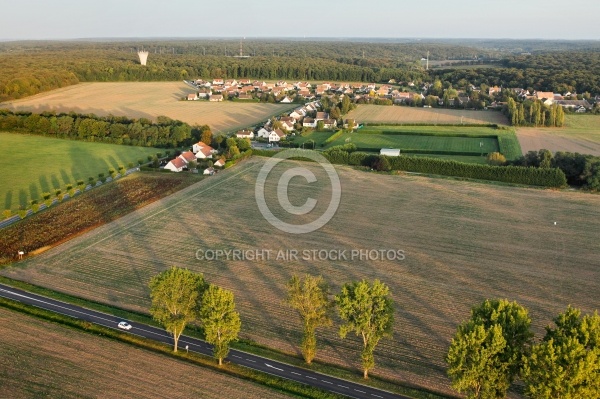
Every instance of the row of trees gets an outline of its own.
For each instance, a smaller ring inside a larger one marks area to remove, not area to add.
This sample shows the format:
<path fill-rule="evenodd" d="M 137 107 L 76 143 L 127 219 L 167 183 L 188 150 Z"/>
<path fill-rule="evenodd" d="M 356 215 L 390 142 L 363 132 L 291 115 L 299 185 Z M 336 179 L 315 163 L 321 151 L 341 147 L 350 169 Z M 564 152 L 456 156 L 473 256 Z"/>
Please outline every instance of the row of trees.
<path fill-rule="evenodd" d="M 393 325 L 393 303 L 386 285 L 377 280 L 370 284 L 365 280 L 345 284 L 338 295 L 332 298 L 327 284 L 322 277 L 306 275 L 301 279 L 295 276 L 287 283 L 288 291 L 287 304 L 297 311 L 302 322 L 303 336 L 300 347 L 305 360 L 309 365 L 315 357 L 317 349 L 316 328 L 332 325 L 333 308 L 337 307 L 339 316 L 342 321 L 339 330 L 340 337 L 344 339 L 349 332 L 360 335 L 364 341 L 361 355 L 364 377 L 368 379 L 368 372 L 375 366 L 374 351 L 381 338 L 391 336 Z M 233 293 L 205 281 L 202 275 L 183 268 L 172 267 L 151 278 L 149 285 L 152 304 L 150 312 L 154 319 L 162 325 L 173 336 L 175 353 L 177 352 L 179 339 L 188 324 L 197 323 L 204 329 L 205 340 L 214 346 L 214 357 L 218 360 L 220 365 L 229 352 L 229 344 L 237 339 L 242 324 L 239 315 L 235 310 L 235 305 Z"/>
<path fill-rule="evenodd" d="M 393 317 L 394 309 L 388 286 L 378 280 L 374 280 L 372 284 L 365 280 L 344 284 L 340 292 L 332 300 L 328 285 L 321 276 L 306 275 L 301 279 L 294 275 L 287 285 L 288 291 L 287 304 L 296 310 L 302 322 L 303 333 L 300 348 L 306 363 L 310 364 L 316 356 L 317 347 L 316 328 L 332 325 L 332 310 L 337 307 L 339 317 L 342 321 L 338 331 L 341 338 L 345 338 L 349 332 L 353 332 L 362 338 L 363 344 L 361 355 L 364 379 L 368 378 L 368 372 L 375 367 L 374 351 L 378 343 L 382 338 L 391 336 L 393 328 Z"/>
<path fill-rule="evenodd" d="M 62 113 L 46 112 L 40 114 L 28 112 L 14 112 L 7 110 L 0 110 L 0 130 L 18 132 L 22 132 L 60 138 L 65 138 L 86 141 L 153 147 L 175 147 L 191 143 L 192 138 L 199 138 L 208 127 L 195 127 L 196 133 L 189 124 L 162 116 L 158 117 L 156 122 L 144 118 L 134 119 L 124 117 L 110 116 L 102 117 L 91 114 Z"/>
<path fill-rule="evenodd" d="M 459 326 L 450 346 L 446 359 L 448 366 L 447 372 L 452 381 L 452 387 L 470 399 L 495 399 L 504 398 L 514 381 L 519 378 L 524 382 L 526 395 L 533 399 L 575 399 L 600 397 L 600 318 L 597 313 L 582 316 L 580 311 L 570 307 L 554 319 L 554 327 L 546 327 L 546 335 L 540 340 L 535 342 L 527 309 L 516 303 L 505 300 L 487 300 L 472 309 L 470 319 Z"/>
<path fill-rule="evenodd" d="M 237 339 L 241 326 L 241 321 L 239 315 L 235 310 L 234 296 L 232 292 L 206 282 L 202 275 L 183 268 L 171 267 L 171 268 L 153 277 L 149 283 L 150 293 L 152 304 L 150 312 L 154 319 L 166 328 L 168 332 L 172 334 L 174 342 L 174 351 L 177 352 L 179 339 L 188 324 L 197 322 L 203 327 L 206 341 L 214 346 L 213 353 L 220 365 L 229 352 L 229 344 Z"/>
<path fill-rule="evenodd" d="M 563 127 L 565 118 L 563 108 L 557 104 L 553 104 L 549 106 L 545 105 L 539 100 L 528 100 L 518 103 L 512 98 L 508 98 L 505 113 L 509 120 L 513 126 L 530 126 Z"/>
<path fill-rule="evenodd" d="M 344 145 L 332 147 L 322 153 L 331 163 L 364 166 L 381 171 L 398 170 L 448 176 L 455 176 L 482 180 L 499 181 L 510 183 L 550 187 L 565 187 L 567 182 L 564 172 L 557 168 L 532 168 L 509 165 L 510 166 L 498 166 L 467 163 L 444 159 L 409 156 L 390 157 L 357 151 L 355 144 L 350 143 Z"/>

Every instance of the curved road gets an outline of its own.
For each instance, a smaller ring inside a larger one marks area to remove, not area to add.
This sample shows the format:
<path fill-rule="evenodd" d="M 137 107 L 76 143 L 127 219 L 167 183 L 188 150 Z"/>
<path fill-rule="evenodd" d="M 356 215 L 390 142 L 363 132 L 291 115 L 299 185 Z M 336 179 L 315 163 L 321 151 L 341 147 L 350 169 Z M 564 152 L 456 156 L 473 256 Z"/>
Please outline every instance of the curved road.
<path fill-rule="evenodd" d="M 331 392 L 353 398 L 366 399 L 410 399 L 410 398 L 338 378 L 300 368 L 237 350 L 232 349 L 227 359 L 229 362 L 283 378 L 313 386 Z M 110 328 L 118 329 L 117 324 L 124 319 L 112 315 L 84 308 L 0 284 L 0 296 L 41 308 L 87 321 Z M 173 344 L 172 338 L 165 330 L 144 324 L 127 321 L 132 325 L 132 329 L 126 332 L 168 344 Z M 212 347 L 202 340 L 182 335 L 179 341 L 179 348 L 183 349 L 187 346 L 189 350 L 206 355 L 212 356 Z"/>

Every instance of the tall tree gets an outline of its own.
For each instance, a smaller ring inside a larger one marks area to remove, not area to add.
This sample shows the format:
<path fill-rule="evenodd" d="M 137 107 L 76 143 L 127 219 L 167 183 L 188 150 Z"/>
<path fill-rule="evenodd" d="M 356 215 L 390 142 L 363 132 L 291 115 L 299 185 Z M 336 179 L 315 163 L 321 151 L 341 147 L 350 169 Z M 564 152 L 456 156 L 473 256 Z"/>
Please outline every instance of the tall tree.
<path fill-rule="evenodd" d="M 459 392 L 466 393 L 469 398 L 491 399 L 505 396 L 510 385 L 518 374 L 522 363 L 522 358 L 532 338 L 530 327 L 531 322 L 526 309 L 516 303 L 505 300 L 486 300 L 480 305 L 472 309 L 470 319 L 459 327 L 451 343 L 446 360 L 448 367 L 448 374 L 452 380 L 452 387 Z"/>
<path fill-rule="evenodd" d="M 235 310 L 234 296 L 232 292 L 211 284 L 202 297 L 202 302 L 199 314 L 201 322 L 204 328 L 206 341 L 214 346 L 213 352 L 220 365 L 229 352 L 229 344 L 237 339 L 241 326 L 241 321 L 239 315 Z"/>
<path fill-rule="evenodd" d="M 303 323 L 303 334 L 301 346 L 301 350 L 306 363 L 310 365 L 316 354 L 317 345 L 316 336 L 316 328 L 323 326 L 328 326 L 332 324 L 330 315 L 333 303 L 329 298 L 329 291 L 328 286 L 321 276 L 317 276 L 306 275 L 302 280 L 294 275 L 287 284 L 288 291 L 287 304 L 297 311 Z"/>
<path fill-rule="evenodd" d="M 177 352 L 178 341 L 187 324 L 195 320 L 197 312 L 199 301 L 203 293 L 206 288 L 206 284 L 202 275 L 183 268 L 179 268 L 174 266 L 169 269 L 162 272 L 152 278 L 149 284 L 150 292 L 152 303 L 150 310 L 151 314 L 155 320 L 164 326 L 167 331 L 173 335 L 174 345 L 174 352 Z"/>
<path fill-rule="evenodd" d="M 543 341 L 532 346 L 530 355 L 524 358 L 522 374 L 526 385 L 525 391 L 528 397 L 535 399 L 553 399 L 600 398 L 600 318 L 597 313 L 581 317 L 581 311 L 569 307 L 566 311 L 554 319 L 555 328 L 546 327 L 547 331 Z"/>
<path fill-rule="evenodd" d="M 356 335 L 360 335 L 363 340 L 363 348 L 361 356 L 364 378 L 368 378 L 368 372 L 375 366 L 374 351 L 381 338 L 391 336 L 393 328 L 393 301 L 390 296 L 388 286 L 375 279 L 372 285 L 365 280 L 359 282 L 347 283 L 342 287 L 341 291 L 335 298 L 339 314 L 344 323 L 340 327 L 339 335 L 344 339 L 348 332 L 354 331 Z"/>

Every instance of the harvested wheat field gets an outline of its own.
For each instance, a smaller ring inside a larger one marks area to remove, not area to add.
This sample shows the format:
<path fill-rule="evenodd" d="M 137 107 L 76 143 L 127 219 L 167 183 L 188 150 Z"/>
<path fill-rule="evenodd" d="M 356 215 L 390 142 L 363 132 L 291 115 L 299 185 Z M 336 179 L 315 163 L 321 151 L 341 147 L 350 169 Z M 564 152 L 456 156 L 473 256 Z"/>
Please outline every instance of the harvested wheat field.
<path fill-rule="evenodd" d="M 531 151 L 537 151 L 541 149 L 547 149 L 553 152 L 560 151 L 575 152 L 600 156 L 600 116 L 594 115 L 566 115 L 565 123 L 565 127 L 559 128 L 527 128 L 525 127 L 517 129 L 517 136 L 524 153 Z"/>
<path fill-rule="evenodd" d="M 294 105 L 284 104 L 249 103 L 235 102 L 181 101 L 181 98 L 193 93 L 193 89 L 182 82 L 127 82 L 125 83 L 84 83 L 44 93 L 23 99 L 0 104 L 0 108 L 38 112 L 50 110 L 58 112 L 75 112 L 84 114 L 93 113 L 100 116 L 111 115 L 153 119 L 162 115 L 192 124 L 208 125 L 215 131 L 232 131 L 258 123 L 294 107 Z"/>
<path fill-rule="evenodd" d="M 0 397 L 13 399 L 46 397 L 51 398 L 214 398 L 283 398 L 287 396 L 253 383 L 219 373 L 121 343 L 81 332 L 5 309 L 0 307 L 0 333 L 2 340 L 0 347 Z"/>
<path fill-rule="evenodd" d="M 445 124 L 489 124 L 508 125 L 508 120 L 501 112 L 489 110 L 481 111 L 448 109 L 440 108 L 424 108 L 400 106 L 359 105 L 356 109 L 347 114 L 346 118 L 355 119 L 358 123 L 375 124 Z"/>
<path fill-rule="evenodd" d="M 582 193 L 508 187 L 415 176 L 373 174 L 344 167 L 337 168 L 342 188 L 341 204 L 331 221 L 319 230 L 303 235 L 283 233 L 264 220 L 255 200 L 255 180 L 265 160 L 256 157 L 36 257 L 2 270 L 4 275 L 105 303 L 147 312 L 150 304 L 147 283 L 154 274 L 174 264 L 202 272 L 209 281 L 233 290 L 241 313 L 243 337 L 296 355 L 301 330 L 295 314 L 283 305 L 286 281 L 294 274 L 322 274 L 336 293 L 344 282 L 378 278 L 390 286 L 396 305 L 394 339 L 383 339 L 376 350 L 376 375 L 446 393 L 450 391 L 443 358 L 458 324 L 469 316 L 470 308 L 487 298 L 508 298 L 528 307 L 538 338 L 552 318 L 570 304 L 587 312 L 600 308 L 600 275 L 597 233 L 600 229 L 600 196 Z M 308 167 L 318 180 L 310 185 L 302 178 L 293 178 L 288 191 L 291 204 L 301 206 L 310 197 L 317 199 L 316 216 L 328 206 L 331 190 L 325 172 L 314 164 L 289 161 L 277 165 L 267 179 L 265 197 L 272 213 L 290 223 L 314 219 L 315 213 L 293 217 L 277 206 L 276 181 L 290 167 Z M 316 358 L 346 367 L 360 369 L 359 339 L 353 335 L 341 341 L 335 327 L 319 331 L 321 349 Z M 206 250 L 260 250 L 264 258 L 239 260 L 197 260 Z M 378 260 L 375 253 L 352 259 L 351 250 L 404 250 L 404 261 L 387 254 Z M 277 259 L 278 250 L 297 250 L 299 256 Z M 330 254 L 346 250 L 347 259 L 333 259 Z M 335 251 L 310 255 L 312 250 Z"/>

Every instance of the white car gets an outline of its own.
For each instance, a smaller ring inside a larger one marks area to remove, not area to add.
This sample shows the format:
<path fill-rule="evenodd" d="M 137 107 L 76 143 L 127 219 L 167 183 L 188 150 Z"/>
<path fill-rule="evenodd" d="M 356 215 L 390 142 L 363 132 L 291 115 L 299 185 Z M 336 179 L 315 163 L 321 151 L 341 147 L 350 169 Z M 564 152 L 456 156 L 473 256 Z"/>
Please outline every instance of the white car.
<path fill-rule="evenodd" d="M 122 321 L 118 323 L 118 327 L 125 330 L 129 330 L 133 327 L 130 324 L 124 321 Z"/>

